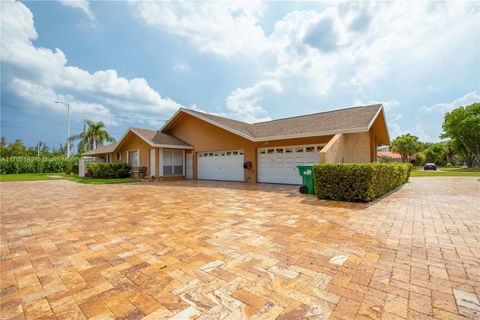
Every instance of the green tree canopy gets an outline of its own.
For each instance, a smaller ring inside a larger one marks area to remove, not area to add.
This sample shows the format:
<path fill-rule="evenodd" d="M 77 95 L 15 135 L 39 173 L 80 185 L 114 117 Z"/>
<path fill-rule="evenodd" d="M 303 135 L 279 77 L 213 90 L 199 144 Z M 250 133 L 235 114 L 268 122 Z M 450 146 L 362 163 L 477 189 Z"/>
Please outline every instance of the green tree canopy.
<path fill-rule="evenodd" d="M 105 142 L 113 142 L 116 140 L 110 136 L 106 130 L 103 121 L 95 122 L 89 120 L 85 120 L 86 127 L 83 132 L 80 133 L 69 138 L 71 142 L 79 141 L 78 146 L 78 152 L 81 153 L 86 151 L 93 150 L 100 146 L 104 145 Z"/>
<path fill-rule="evenodd" d="M 449 138 L 451 141 L 451 146 L 465 161 L 469 167 L 476 166 L 480 166 L 480 103 L 474 103 L 468 106 L 460 107 L 455 109 L 445 115 L 443 125 L 442 124 L 443 132 L 440 138 Z"/>
<path fill-rule="evenodd" d="M 401 154 L 402 158 L 402 162 L 409 162 L 414 154 L 420 149 L 420 145 L 419 141 L 417 137 L 408 133 L 403 135 L 402 135 L 395 138 L 392 143 L 391 148 L 392 151 Z"/>
<path fill-rule="evenodd" d="M 447 150 L 447 149 L 444 143 L 435 143 L 430 146 L 423 151 L 423 153 L 425 157 L 425 162 L 429 162 L 434 163 L 438 165 L 445 165 L 447 160 L 446 158 Z"/>

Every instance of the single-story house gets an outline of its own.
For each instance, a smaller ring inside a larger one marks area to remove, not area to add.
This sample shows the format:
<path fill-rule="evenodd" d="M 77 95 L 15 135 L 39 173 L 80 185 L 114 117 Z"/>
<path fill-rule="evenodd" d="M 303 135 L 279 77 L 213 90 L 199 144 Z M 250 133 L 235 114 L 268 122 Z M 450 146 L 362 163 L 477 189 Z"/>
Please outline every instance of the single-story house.
<path fill-rule="evenodd" d="M 146 175 L 157 178 L 197 179 L 272 183 L 301 184 L 301 179 L 296 168 L 297 164 L 312 163 L 372 162 L 377 161 L 377 146 L 388 145 L 390 141 L 383 106 L 379 104 L 375 104 L 254 123 L 248 123 L 181 107 L 158 131 L 139 128 L 129 128 L 118 142 L 89 151 L 85 155 L 103 158 L 108 162 L 128 162 L 134 167 L 147 167 Z"/>
<path fill-rule="evenodd" d="M 402 158 L 401 154 L 392 152 L 390 151 L 378 151 L 377 153 L 377 157 L 379 162 L 398 163 L 402 163 Z"/>

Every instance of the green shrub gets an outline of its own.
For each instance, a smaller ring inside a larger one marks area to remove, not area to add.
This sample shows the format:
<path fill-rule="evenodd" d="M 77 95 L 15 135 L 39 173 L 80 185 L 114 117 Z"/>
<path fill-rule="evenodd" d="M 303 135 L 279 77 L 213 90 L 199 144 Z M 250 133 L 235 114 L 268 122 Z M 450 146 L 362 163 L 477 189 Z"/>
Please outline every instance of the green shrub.
<path fill-rule="evenodd" d="M 341 164 L 318 164 L 313 167 L 315 190 L 319 199 L 326 199 L 361 202 L 367 202 L 379 197 L 400 185 L 407 182 L 413 167 L 411 164 L 395 164 L 391 163 L 387 164 L 369 163 L 354 163 L 348 164 L 345 163 Z"/>
<path fill-rule="evenodd" d="M 64 172 L 67 170 L 67 166 L 71 165 L 72 166 L 76 165 L 78 167 L 78 157 L 69 157 L 71 158 L 63 157 L 50 158 L 44 157 L 4 157 L 0 159 L 0 174 L 36 173 L 51 173 Z"/>
<path fill-rule="evenodd" d="M 69 175 L 73 173 L 73 174 L 78 175 L 79 171 L 79 167 L 78 163 L 68 163 L 65 170 L 65 174 Z"/>
<path fill-rule="evenodd" d="M 130 164 L 122 163 L 91 163 L 87 165 L 87 170 L 90 178 L 125 178 L 129 177 L 131 168 Z"/>

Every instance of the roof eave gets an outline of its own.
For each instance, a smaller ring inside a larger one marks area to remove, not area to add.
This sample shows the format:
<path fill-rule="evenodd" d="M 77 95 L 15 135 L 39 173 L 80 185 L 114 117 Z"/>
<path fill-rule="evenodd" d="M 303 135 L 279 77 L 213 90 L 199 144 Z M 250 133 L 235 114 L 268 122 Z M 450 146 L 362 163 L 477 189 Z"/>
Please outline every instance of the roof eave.
<path fill-rule="evenodd" d="M 341 133 L 346 133 L 344 134 L 353 133 L 368 132 L 369 129 L 367 127 L 363 128 L 354 128 L 346 130 L 335 130 L 319 132 L 306 133 L 290 135 L 274 136 L 258 138 L 254 139 L 255 142 L 260 142 L 278 140 L 282 140 L 300 138 L 311 137 L 322 136 L 333 135 Z"/>
<path fill-rule="evenodd" d="M 372 126 L 379 115 L 381 113 L 383 113 L 384 122 L 387 136 L 387 144 L 390 144 L 390 137 L 388 128 L 388 124 L 386 119 L 386 115 L 384 111 L 384 107 L 382 103 L 380 106 L 380 107 L 372 119 L 368 126 L 368 130 L 370 130 L 371 126 Z"/>

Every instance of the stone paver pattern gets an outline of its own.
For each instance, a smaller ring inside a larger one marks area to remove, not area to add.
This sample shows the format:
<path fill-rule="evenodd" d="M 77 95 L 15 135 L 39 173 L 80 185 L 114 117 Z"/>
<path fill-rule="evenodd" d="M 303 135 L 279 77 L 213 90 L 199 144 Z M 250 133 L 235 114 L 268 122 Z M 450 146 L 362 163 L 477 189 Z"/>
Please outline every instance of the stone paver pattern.
<path fill-rule="evenodd" d="M 369 204 L 321 201 L 312 196 L 298 194 L 295 186 L 210 182 L 166 182 L 155 184 L 107 185 L 86 185 L 65 181 L 1 182 L 1 319 L 435 319 L 480 319 L 480 181 L 473 177 L 411 178 L 409 183 L 379 200 Z"/>

